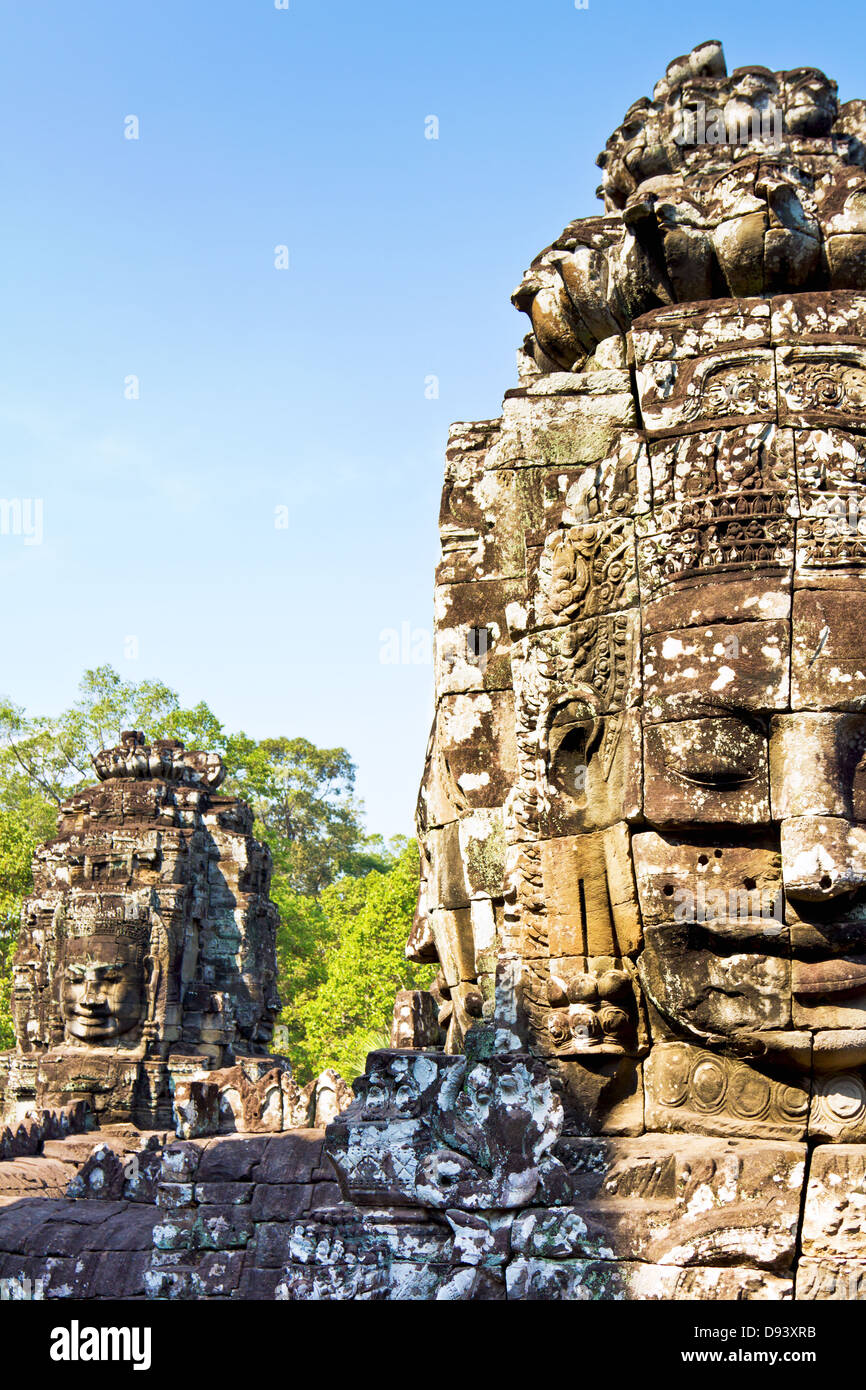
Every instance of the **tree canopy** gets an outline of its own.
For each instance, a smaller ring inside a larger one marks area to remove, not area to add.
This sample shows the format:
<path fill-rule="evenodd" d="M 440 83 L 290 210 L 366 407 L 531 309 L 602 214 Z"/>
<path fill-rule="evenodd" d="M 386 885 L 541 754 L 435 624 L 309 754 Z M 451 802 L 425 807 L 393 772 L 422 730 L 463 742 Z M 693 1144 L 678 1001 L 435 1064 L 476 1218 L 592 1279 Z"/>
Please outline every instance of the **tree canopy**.
<path fill-rule="evenodd" d="M 404 949 L 415 906 L 419 872 L 418 847 L 414 840 L 394 840 L 394 861 L 388 872 L 372 871 L 361 877 L 344 875 L 322 891 L 319 903 L 332 944 L 324 979 L 303 1007 L 304 1034 L 302 1041 L 305 1062 L 312 1068 L 333 1067 L 350 1081 L 363 1070 L 366 1053 L 374 1048 L 387 1046 L 395 994 L 398 990 L 426 988 L 435 973 L 435 968 L 415 966 L 405 958 Z"/>
<path fill-rule="evenodd" d="M 22 900 L 31 887 L 31 859 L 38 839 L 21 816 L 10 813 L 0 813 L 0 1050 L 14 1047 L 14 1033 L 11 1016 L 11 966 L 17 934 L 17 926 Z"/>

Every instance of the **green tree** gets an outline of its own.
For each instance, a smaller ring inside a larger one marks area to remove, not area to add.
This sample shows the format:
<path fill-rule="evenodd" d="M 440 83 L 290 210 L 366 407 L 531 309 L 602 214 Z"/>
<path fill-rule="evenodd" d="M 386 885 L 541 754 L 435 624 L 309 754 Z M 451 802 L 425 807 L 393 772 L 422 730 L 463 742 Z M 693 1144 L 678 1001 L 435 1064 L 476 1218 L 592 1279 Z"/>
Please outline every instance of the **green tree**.
<path fill-rule="evenodd" d="M 297 1078 L 305 1081 L 320 1071 L 306 1044 L 306 1017 L 312 1003 L 327 977 L 329 956 L 335 945 L 333 930 L 320 901 L 316 898 L 294 893 L 281 875 L 275 874 L 270 895 L 280 911 L 277 939 L 278 984 L 282 1006 L 278 1021 L 282 1026 L 274 1041 L 273 1052 L 289 1056 Z"/>
<path fill-rule="evenodd" d="M 224 756 L 229 774 L 226 789 L 246 799 L 252 805 L 259 833 L 270 845 L 278 872 L 293 892 L 312 899 L 341 874 L 357 874 L 375 867 L 386 868 L 380 841 L 366 837 L 362 825 L 362 808 L 354 796 L 355 766 L 344 748 L 320 749 L 304 738 L 268 738 L 257 742 L 241 732 L 228 738 Z"/>
<path fill-rule="evenodd" d="M 257 741 L 243 732 L 229 735 L 205 701 L 185 710 L 176 692 L 160 681 L 126 682 L 108 665 L 85 671 L 76 701 L 56 718 L 29 717 L 8 699 L 0 699 L 0 810 L 14 810 L 43 840 L 52 834 L 57 810 L 73 788 L 94 781 L 92 758 L 102 748 L 118 744 L 122 729 L 140 729 L 148 740 L 176 737 L 189 746 L 221 752 L 227 770 L 226 792 L 244 797 L 253 807 L 259 834 L 269 842 L 278 869 L 295 893 L 314 897 L 340 873 L 357 873 L 384 866 L 381 843 L 364 835 L 361 806 L 354 797 L 355 766 L 344 748 L 320 749 L 304 738 L 276 737 Z"/>
<path fill-rule="evenodd" d="M 30 717 L 7 698 L 0 698 L 0 810 L 16 811 L 42 840 L 53 833 L 57 810 L 74 787 L 95 781 L 91 759 L 100 749 L 118 744 L 122 729 L 140 729 L 150 738 L 177 737 L 191 745 L 222 751 L 227 740 L 221 725 L 205 703 L 184 711 L 177 694 L 160 681 L 125 682 L 111 666 L 86 670 L 79 685 L 79 696 L 69 708 L 56 717 Z"/>
<path fill-rule="evenodd" d="M 328 924 L 324 935 L 328 942 L 327 972 L 315 992 L 301 999 L 296 1007 L 296 1018 L 303 1028 L 303 1035 L 295 1047 L 296 1066 L 303 1076 L 331 1065 L 350 1082 L 362 1070 L 366 1050 L 387 1044 L 396 990 L 428 988 L 437 967 L 415 965 L 405 958 L 404 950 L 414 911 L 418 884 L 418 849 L 415 841 L 400 838 L 395 844 L 397 856 L 387 871 L 374 870 L 361 877 L 342 876 L 323 890 L 317 903 Z"/>
<path fill-rule="evenodd" d="M 18 815 L 0 812 L 0 1050 L 14 1047 L 14 1032 L 11 1013 L 11 965 L 17 939 L 18 923 L 22 900 L 32 886 L 31 859 L 37 841 L 28 825 Z"/>

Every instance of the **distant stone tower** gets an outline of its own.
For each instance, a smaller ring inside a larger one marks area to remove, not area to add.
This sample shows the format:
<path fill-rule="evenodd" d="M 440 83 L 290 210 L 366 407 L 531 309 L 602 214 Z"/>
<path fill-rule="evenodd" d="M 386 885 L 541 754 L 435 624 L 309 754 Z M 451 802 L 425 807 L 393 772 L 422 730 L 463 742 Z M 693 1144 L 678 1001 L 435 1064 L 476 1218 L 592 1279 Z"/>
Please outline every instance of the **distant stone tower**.
<path fill-rule="evenodd" d="M 166 739 L 147 746 L 139 733 L 124 733 L 120 746 L 100 753 L 94 762 L 100 782 L 73 794 L 61 809 L 58 837 L 36 851 L 33 893 L 25 902 L 14 970 L 15 1052 L 0 1055 L 0 1094 L 9 1116 L 85 1098 L 102 1123 L 129 1119 L 143 1126 L 172 1124 L 172 1096 L 179 1081 L 242 1059 L 266 1056 L 278 1007 L 275 940 L 277 913 L 269 898 L 271 853 L 252 836 L 252 814 L 246 803 L 216 794 L 225 772 L 217 755 L 184 751 L 182 743 Z"/>

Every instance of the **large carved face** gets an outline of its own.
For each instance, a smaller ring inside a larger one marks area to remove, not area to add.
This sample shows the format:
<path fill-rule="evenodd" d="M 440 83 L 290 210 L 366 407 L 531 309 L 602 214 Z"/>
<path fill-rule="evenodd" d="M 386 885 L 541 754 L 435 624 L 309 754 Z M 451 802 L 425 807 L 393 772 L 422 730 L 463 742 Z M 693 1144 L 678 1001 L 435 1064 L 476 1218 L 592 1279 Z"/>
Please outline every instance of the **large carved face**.
<path fill-rule="evenodd" d="M 778 1132 L 802 1125 L 803 1079 L 814 1070 L 835 1075 L 866 1063 L 866 624 L 860 620 L 866 582 L 866 294 L 837 291 L 684 303 L 648 313 L 589 371 L 532 386 L 506 400 L 502 423 L 469 441 L 481 462 L 460 486 L 503 519 L 500 534 L 525 523 L 525 576 L 480 582 L 461 553 L 447 551 L 440 588 L 439 640 L 474 611 L 496 636 L 487 670 L 474 681 L 440 662 L 440 702 L 422 798 L 429 865 L 425 873 L 430 932 L 451 1001 L 485 977 L 489 941 L 499 949 L 496 1009 L 537 1054 L 553 1057 L 593 1124 L 594 1086 L 640 1108 L 636 1061 L 646 1056 L 647 1095 L 659 1091 L 650 1073 L 670 1047 L 683 1066 L 703 1066 L 695 1051 L 784 1066 Z M 482 572 L 519 570 L 520 560 L 496 549 L 454 484 L 448 521 L 459 541 L 474 523 L 482 541 L 469 559 Z M 485 916 L 484 853 L 502 806 L 505 898 Z M 614 1123 L 643 1124 L 643 1110 Z"/>
<path fill-rule="evenodd" d="M 128 1033 L 142 1021 L 145 1004 L 144 969 L 140 953 L 133 944 L 118 937 L 95 935 L 68 941 L 66 945 L 62 985 L 62 1008 L 66 1034 L 69 1038 L 92 1045 L 109 1044 Z"/>
<path fill-rule="evenodd" d="M 533 551 L 525 636 L 513 659 L 521 778 L 511 805 L 527 824 L 514 853 L 519 921 L 532 1045 L 546 1054 L 601 1063 L 644 1046 L 631 997 L 635 965 L 643 995 L 655 1009 L 654 1039 L 677 1039 L 806 1071 L 837 1071 L 866 1062 L 866 625 L 859 617 L 866 587 L 866 448 L 860 430 L 866 398 L 866 297 L 840 294 L 725 301 L 659 310 L 638 321 L 632 329 L 638 430 L 623 432 L 602 464 L 557 471 L 544 544 Z M 548 969 L 538 968 L 530 923 L 542 903 Z"/>
<path fill-rule="evenodd" d="M 833 1070 L 866 1063 L 866 626 L 861 617 L 866 588 L 866 450 L 859 429 L 866 392 L 866 354 L 856 341 L 863 297 L 803 297 L 658 312 L 635 327 L 635 353 L 648 468 L 647 503 L 634 516 L 639 602 L 619 587 L 623 641 L 605 659 L 621 676 L 592 683 L 555 703 L 546 733 L 550 832 L 574 836 L 573 862 L 584 883 L 592 883 L 592 855 L 610 883 L 612 853 L 594 848 L 617 820 L 627 823 L 644 946 L 638 962 L 643 989 L 676 1036 L 809 1070 Z M 592 608 L 578 565 L 584 531 L 577 527 L 554 543 L 549 589 L 571 626 Z M 623 522 L 597 521 L 587 554 L 602 578 L 613 573 Z M 569 928 L 555 917 L 564 874 L 562 840 L 541 846 L 558 950 Z M 832 341 L 833 316 L 847 329 L 847 344 Z M 557 639 L 560 654 L 576 646 L 567 629 Z M 573 589 L 579 599 L 572 615 L 563 601 Z M 591 630 L 597 647 L 604 617 Z M 585 933 L 577 948 L 593 955 Z M 551 650 L 548 633 L 534 643 Z"/>
<path fill-rule="evenodd" d="M 646 947 L 640 964 L 644 986 L 665 1016 L 697 1041 L 737 1040 L 748 1055 L 777 1055 L 802 1067 L 829 1068 L 866 1062 L 866 715 L 857 708 L 866 673 L 866 626 L 856 618 L 863 594 L 845 589 L 794 591 L 792 618 L 751 618 L 791 599 L 784 589 L 754 581 L 726 587 L 732 615 L 742 621 L 719 620 L 719 603 L 706 605 L 697 593 L 689 602 L 689 627 L 683 627 L 683 594 L 655 611 L 667 627 L 644 636 L 643 661 L 649 696 L 644 705 L 644 822 L 654 828 L 636 831 L 632 843 Z"/>

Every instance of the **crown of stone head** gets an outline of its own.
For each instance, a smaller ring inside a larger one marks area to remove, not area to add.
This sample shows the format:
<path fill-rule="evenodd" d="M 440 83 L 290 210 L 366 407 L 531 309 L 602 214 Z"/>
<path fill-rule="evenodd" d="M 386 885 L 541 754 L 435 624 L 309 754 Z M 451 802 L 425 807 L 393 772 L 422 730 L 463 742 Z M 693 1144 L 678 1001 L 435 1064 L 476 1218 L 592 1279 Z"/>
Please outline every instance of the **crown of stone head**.
<path fill-rule="evenodd" d="M 644 97 L 633 103 L 596 160 L 605 173 L 599 193 L 609 210 L 622 210 L 642 182 L 717 165 L 721 147 L 740 158 L 751 153 L 779 150 L 792 141 L 823 139 L 830 135 L 845 137 L 845 130 L 838 126 L 837 84 L 816 68 L 806 67 L 776 72 L 760 66 L 741 67 L 728 74 L 722 43 L 710 39 L 669 63 L 664 77 L 655 85 L 652 100 Z"/>

